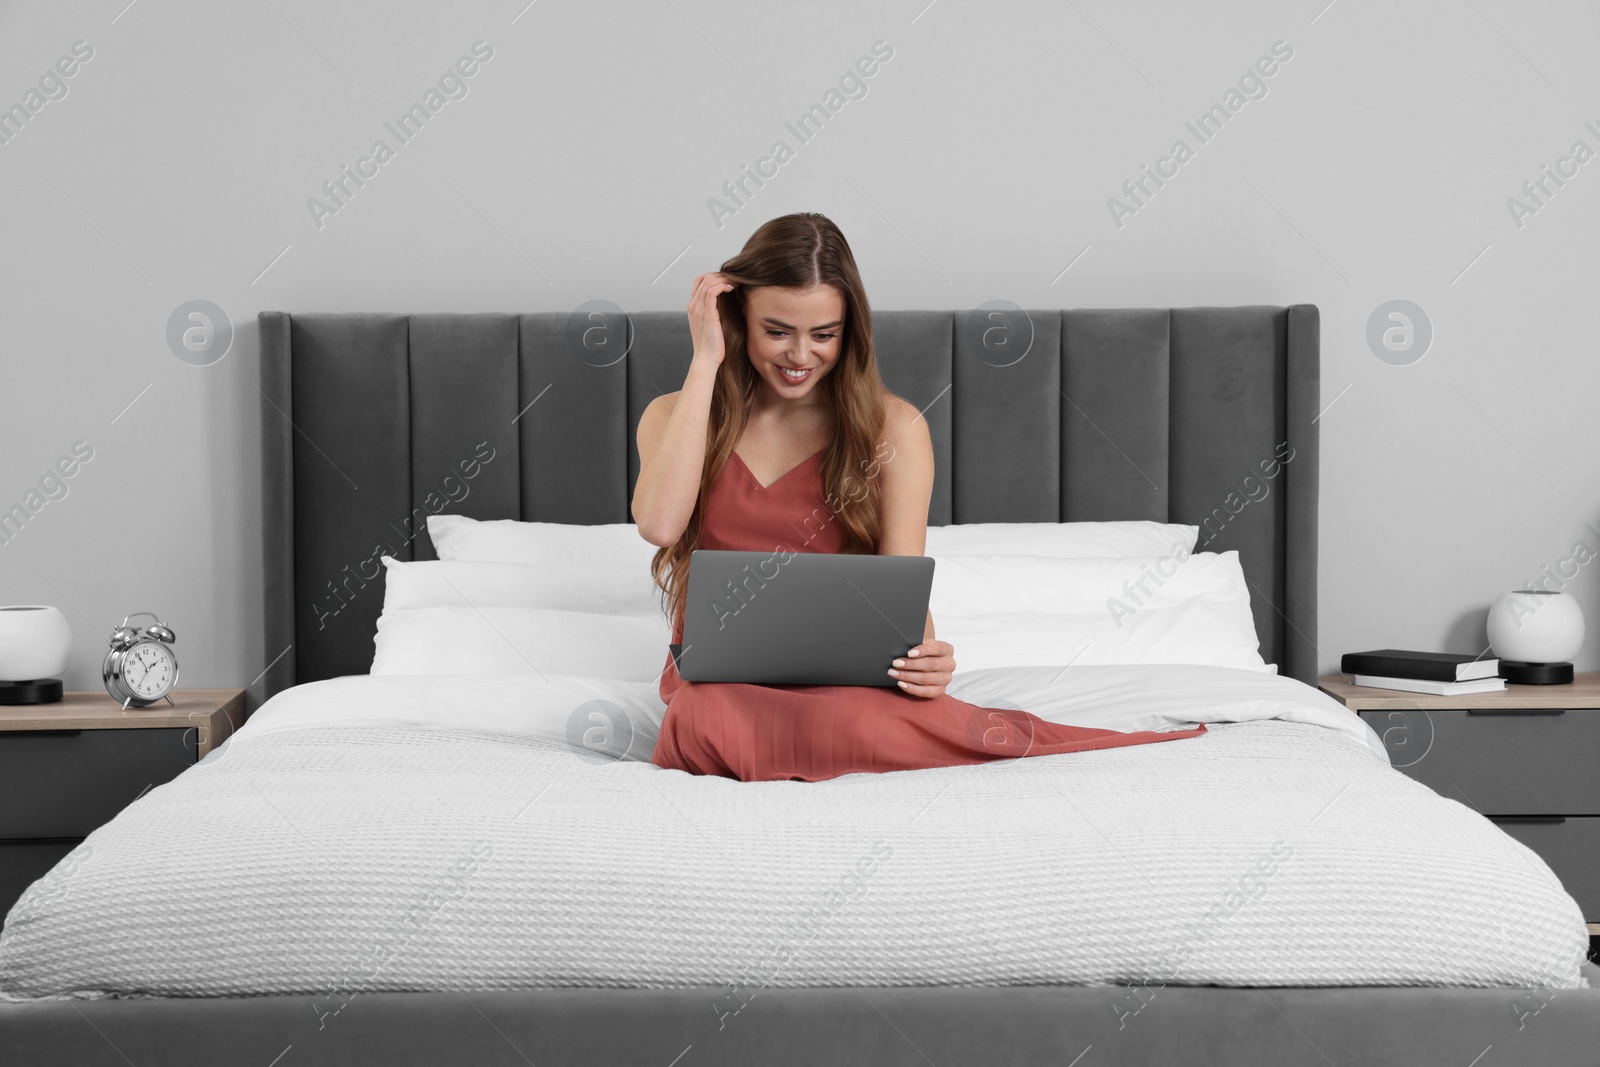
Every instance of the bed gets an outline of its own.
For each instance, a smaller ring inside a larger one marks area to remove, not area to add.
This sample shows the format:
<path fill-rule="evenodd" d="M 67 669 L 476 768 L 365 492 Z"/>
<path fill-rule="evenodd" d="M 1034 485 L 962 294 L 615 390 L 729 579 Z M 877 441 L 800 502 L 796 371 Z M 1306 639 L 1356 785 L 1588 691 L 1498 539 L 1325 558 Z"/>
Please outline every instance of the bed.
<path fill-rule="evenodd" d="M 1303 306 L 1008 312 L 1004 359 L 991 347 L 992 310 L 878 312 L 873 328 L 886 384 L 926 411 L 939 460 L 929 524 L 1154 521 L 1197 525 L 1208 551 L 1237 553 L 1261 656 L 1276 672 L 1188 664 L 1007 667 L 963 672 L 951 690 L 966 700 L 1115 728 L 1209 727 L 1205 736 L 1168 743 L 801 785 L 696 779 L 644 763 L 655 693 L 649 681 L 575 675 L 368 675 L 384 589 L 367 568 L 379 543 L 403 561 L 434 560 L 428 514 L 593 525 L 623 523 L 638 463 L 631 432 L 646 402 L 680 383 L 691 351 L 682 314 L 261 315 L 268 699 L 229 743 L 98 830 L 17 902 L 0 937 L 0 1043 L 8 1063 L 1006 1063 L 1577 1063 L 1600 1041 L 1600 1006 L 1579 909 L 1536 855 L 1481 817 L 1389 767 L 1381 739 L 1315 689 L 1318 311 Z M 574 708 L 605 700 L 639 724 L 625 757 L 600 759 L 565 742 Z M 1291 452 L 1263 494 L 1244 480 L 1286 445 Z M 178 831 L 202 818 L 228 829 L 202 837 Z M 479 458 L 466 493 L 461 457 Z"/>

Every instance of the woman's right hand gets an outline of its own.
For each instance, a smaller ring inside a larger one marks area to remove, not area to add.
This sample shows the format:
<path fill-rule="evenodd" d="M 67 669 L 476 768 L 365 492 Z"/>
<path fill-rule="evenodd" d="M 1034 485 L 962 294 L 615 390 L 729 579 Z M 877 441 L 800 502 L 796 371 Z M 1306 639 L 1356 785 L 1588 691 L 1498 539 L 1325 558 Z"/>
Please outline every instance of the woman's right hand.
<path fill-rule="evenodd" d="M 693 360 L 706 361 L 713 365 L 720 365 L 725 355 L 725 341 L 721 323 L 718 298 L 722 293 L 733 291 L 735 287 L 720 271 L 697 275 L 687 310 L 693 343 Z"/>

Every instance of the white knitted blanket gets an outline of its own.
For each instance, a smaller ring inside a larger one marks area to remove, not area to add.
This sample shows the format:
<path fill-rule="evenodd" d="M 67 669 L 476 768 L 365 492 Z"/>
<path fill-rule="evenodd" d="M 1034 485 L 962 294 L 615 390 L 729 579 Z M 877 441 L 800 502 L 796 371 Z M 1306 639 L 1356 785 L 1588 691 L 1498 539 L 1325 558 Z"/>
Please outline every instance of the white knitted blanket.
<path fill-rule="evenodd" d="M 842 778 L 822 783 L 738 783 L 601 757 L 550 738 L 553 704 L 536 679 L 343 679 L 297 688 L 270 701 L 222 752 L 134 802 L 21 897 L 0 936 L 0 999 L 120 995 L 310 994 L 330 1012 L 357 993 L 385 990 L 478 990 L 572 986 L 720 986 L 733 1003 L 766 986 L 1000 984 L 1586 986 L 1578 970 L 1588 941 L 1580 910 L 1538 856 L 1470 809 L 1404 776 L 1364 742 L 1365 727 L 1333 719 L 1325 698 L 1291 680 L 1201 668 L 1184 673 L 1194 720 L 1212 723 L 1204 737 L 984 765 Z M 633 755 L 649 753 L 651 693 L 632 683 L 608 691 L 635 721 Z M 564 681 L 560 721 L 595 721 L 572 710 L 587 685 Z M 1107 680 L 1151 677 L 1087 672 L 1084 693 L 1105 693 Z"/>

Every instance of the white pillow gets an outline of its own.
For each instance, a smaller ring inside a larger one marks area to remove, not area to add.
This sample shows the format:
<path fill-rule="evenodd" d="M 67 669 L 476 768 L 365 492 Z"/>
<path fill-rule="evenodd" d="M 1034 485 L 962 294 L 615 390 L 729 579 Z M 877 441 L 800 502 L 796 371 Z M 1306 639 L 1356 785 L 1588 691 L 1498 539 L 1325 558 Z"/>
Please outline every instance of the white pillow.
<path fill-rule="evenodd" d="M 926 554 L 934 556 L 950 553 L 1015 554 L 1071 558 L 1157 556 L 1169 553 L 1180 547 L 1192 553 L 1198 540 L 1198 526 L 1139 520 L 1120 521 L 1049 523 L 972 523 L 927 527 Z"/>
<path fill-rule="evenodd" d="M 384 555 L 386 574 L 383 610 L 446 606 L 541 608 L 613 615 L 662 616 L 660 596 L 648 567 L 629 562 L 580 564 L 467 561 L 429 561 L 403 562 Z"/>
<path fill-rule="evenodd" d="M 475 519 L 453 515 L 429 515 L 428 530 L 440 560 L 574 563 L 578 564 L 638 562 L 647 570 L 656 547 L 643 539 L 633 523 L 586 525 Z M 1133 520 L 1097 522 L 976 523 L 928 527 L 925 552 L 930 555 L 953 552 L 1038 555 L 1062 558 L 1150 556 L 1167 554 L 1180 544 L 1192 553 L 1198 540 L 1198 526 Z"/>
<path fill-rule="evenodd" d="M 1042 556 L 951 554 L 937 556 L 930 609 L 938 637 L 953 644 L 959 671 L 1026 665 L 1186 663 L 1275 672 L 1261 657 L 1249 597 L 1237 552 L 1193 553 L 1179 549 L 1160 556 L 1063 560 Z"/>
<path fill-rule="evenodd" d="M 612 616 L 533 608 L 459 606 L 385 611 L 378 621 L 371 675 L 570 675 L 631 682 L 656 682 L 665 664 L 670 634 L 664 622 L 635 616 Z"/>
<path fill-rule="evenodd" d="M 1016 665 L 1083 663 L 1192 663 L 1276 670 L 1262 662 L 1237 553 L 1193 553 L 1197 526 L 1128 521 L 1095 523 L 992 523 L 929 527 L 927 553 L 937 560 L 931 609 L 939 636 L 956 645 L 960 670 Z M 590 525 L 489 520 L 430 515 L 429 530 L 442 561 L 405 564 L 384 558 L 390 574 L 373 673 L 435 673 L 435 667 L 457 673 L 496 670 L 526 673 L 557 655 L 584 666 L 564 673 L 615 672 L 606 676 L 635 681 L 658 676 L 669 634 L 648 564 L 655 550 L 630 523 Z M 399 612 L 430 608 L 456 608 L 453 613 L 404 618 Z M 564 628 L 560 612 L 590 613 L 596 619 L 575 618 Z M 1157 586 L 1148 569 L 1175 572 Z M 1144 577 L 1145 592 L 1123 589 Z M 466 628 L 434 638 L 435 628 Z M 473 622 L 462 609 L 484 612 Z M 514 614 L 534 608 L 548 614 Z M 587 646 L 602 643 L 610 655 Z"/>
<path fill-rule="evenodd" d="M 456 515 L 430 515 L 427 519 L 428 531 L 440 560 L 575 564 L 635 564 L 649 583 L 649 565 L 657 547 L 644 539 L 633 523 L 587 525 L 501 520 L 478 520 Z"/>
<path fill-rule="evenodd" d="M 561 674 L 632 681 L 654 681 L 665 663 L 671 633 L 648 573 L 632 565 L 565 565 L 440 561 L 401 562 L 385 555 L 386 578 L 383 610 L 377 624 L 372 675 Z"/>

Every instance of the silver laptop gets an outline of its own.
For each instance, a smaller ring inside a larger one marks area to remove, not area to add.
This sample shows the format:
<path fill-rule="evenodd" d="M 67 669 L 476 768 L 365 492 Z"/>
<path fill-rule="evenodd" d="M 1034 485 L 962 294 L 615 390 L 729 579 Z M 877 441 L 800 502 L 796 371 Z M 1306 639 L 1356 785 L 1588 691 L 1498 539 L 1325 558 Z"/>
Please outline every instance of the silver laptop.
<path fill-rule="evenodd" d="M 680 677 L 688 681 L 893 686 L 897 680 L 886 674 L 893 661 L 923 641 L 935 560 L 925 556 L 807 553 L 755 552 L 696 550 L 691 555 L 682 643 L 669 646 Z"/>

